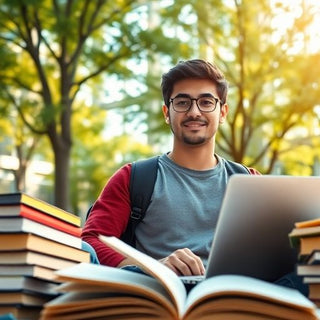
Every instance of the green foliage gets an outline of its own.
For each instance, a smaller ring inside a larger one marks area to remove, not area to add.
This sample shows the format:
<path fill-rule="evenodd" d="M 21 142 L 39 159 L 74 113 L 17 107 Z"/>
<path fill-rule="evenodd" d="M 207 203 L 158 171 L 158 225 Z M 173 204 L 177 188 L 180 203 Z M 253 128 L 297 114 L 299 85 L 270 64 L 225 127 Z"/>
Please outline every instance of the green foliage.
<path fill-rule="evenodd" d="M 132 137 L 127 135 L 118 136 L 108 139 L 104 138 L 102 133 L 105 127 L 105 123 L 108 113 L 96 107 L 84 108 L 83 105 L 73 117 L 73 126 L 75 135 L 71 169 L 71 188 L 72 210 L 77 213 L 84 212 L 88 207 L 95 200 L 110 177 L 119 167 L 126 163 L 152 155 L 151 147 L 143 144 L 137 141 Z"/>
<path fill-rule="evenodd" d="M 114 75 L 119 79 L 127 79 L 135 77 L 133 70 L 129 67 L 128 62 L 150 59 L 155 53 L 159 56 L 167 56 L 168 61 L 172 61 L 180 55 L 177 39 L 166 37 L 160 27 L 147 27 L 149 1 L 68 1 L 10 1 L 0 0 L 0 47 L 6 46 L 12 54 L 17 53 L 17 63 L 12 70 L 5 67 L 3 71 L 7 77 L 8 92 L 25 125 L 36 134 L 44 134 L 48 136 L 55 156 L 55 196 L 57 205 L 67 208 L 70 153 L 73 139 L 71 121 L 75 102 L 83 90 L 84 84 L 97 83 L 104 80 L 106 76 Z M 187 52 L 185 45 L 182 51 Z M 171 54 L 174 46 L 175 52 Z"/>
<path fill-rule="evenodd" d="M 276 14 L 268 1 L 261 1 L 253 6 L 250 1 L 241 1 L 236 5 L 225 8 L 224 19 L 230 21 L 227 23 L 228 33 L 220 23 L 219 25 L 224 32 L 215 33 L 218 28 L 208 29 L 201 36 L 203 41 L 208 42 L 210 36 L 216 39 L 212 57 L 225 72 L 227 78 L 230 82 L 229 104 L 230 108 L 228 123 L 223 126 L 218 138 L 218 148 L 228 156 L 240 162 L 244 161 L 249 165 L 257 166 L 262 172 L 271 173 L 276 162 L 285 159 L 279 155 L 290 149 L 296 149 L 297 145 L 286 146 L 285 139 L 307 125 L 300 114 L 312 114 L 320 95 L 315 90 L 318 86 L 318 78 L 314 75 L 320 72 L 319 68 L 311 66 L 315 58 L 302 52 L 295 52 L 291 49 L 295 46 L 294 35 L 300 31 L 295 23 L 291 28 L 282 30 L 282 34 L 277 30 L 273 23 Z"/>
<path fill-rule="evenodd" d="M 308 51 L 309 36 L 308 29 L 317 13 L 311 4 L 306 4 L 291 26 L 278 31 L 276 24 L 277 14 L 287 14 L 292 4 L 284 5 L 282 1 L 271 2 L 266 0 L 255 2 L 250 1 L 186 0 L 168 2 L 156 1 L 132 1 L 128 0 L 98 1 L 0 0 L 0 113 L 5 117 L 11 113 L 20 119 L 14 123 L 27 135 L 46 135 L 45 146 L 49 141 L 51 150 L 40 156 L 53 160 L 56 166 L 56 197 L 68 193 L 64 186 L 72 183 L 72 204 L 75 211 L 79 212 L 78 204 L 94 198 L 114 170 L 121 164 L 151 153 L 151 148 L 140 144 L 128 136 L 103 138 L 104 120 L 109 114 L 97 107 L 107 97 L 109 102 L 115 93 L 122 94 L 123 100 L 105 104 L 106 109 L 116 108 L 127 124 L 138 126 L 142 124 L 151 143 L 160 143 L 170 133 L 161 113 L 162 99 L 160 89 L 161 73 L 179 60 L 197 56 L 214 61 L 224 72 L 230 84 L 228 102 L 230 109 L 228 120 L 222 127 L 217 138 L 217 151 L 230 158 L 256 167 L 262 172 L 271 173 L 281 161 L 282 172 L 309 174 L 313 159 L 319 157 L 318 134 L 314 122 L 319 123 L 319 55 Z M 1 133 L 14 137 L 12 124 L 1 117 L 0 124 Z M 120 93 L 115 85 L 119 80 L 126 83 Z M 72 173 L 69 181 L 68 166 L 70 161 Z M 305 160 L 300 161 L 302 152 L 307 155 Z"/>

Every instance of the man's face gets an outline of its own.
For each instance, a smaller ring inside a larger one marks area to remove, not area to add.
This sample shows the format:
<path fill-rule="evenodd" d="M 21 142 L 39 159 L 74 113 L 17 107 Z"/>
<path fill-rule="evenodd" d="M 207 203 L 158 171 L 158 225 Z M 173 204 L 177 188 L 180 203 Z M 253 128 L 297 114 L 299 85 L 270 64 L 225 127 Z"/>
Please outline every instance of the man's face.
<path fill-rule="evenodd" d="M 209 113 L 201 112 L 197 106 L 196 101 L 192 101 L 192 106 L 188 111 L 181 113 L 176 112 L 172 107 L 172 103 L 168 106 L 163 106 L 163 111 L 166 121 L 170 126 L 173 133 L 175 141 L 189 145 L 202 145 L 214 138 L 220 123 L 223 123 L 227 115 L 228 107 L 226 104 L 222 105 L 218 102 L 215 110 Z M 180 81 L 175 84 L 170 98 L 174 98 L 180 95 L 186 96 L 195 99 L 204 96 L 213 96 L 218 98 L 215 84 L 212 81 L 204 79 L 186 79 Z"/>

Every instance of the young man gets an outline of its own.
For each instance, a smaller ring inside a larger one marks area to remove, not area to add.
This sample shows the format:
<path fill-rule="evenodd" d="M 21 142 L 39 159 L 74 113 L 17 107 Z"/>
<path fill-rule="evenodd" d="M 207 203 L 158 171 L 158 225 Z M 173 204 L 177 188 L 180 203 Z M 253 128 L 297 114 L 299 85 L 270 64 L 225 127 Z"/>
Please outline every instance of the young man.
<path fill-rule="evenodd" d="M 162 90 L 164 102 L 162 109 L 165 121 L 170 127 L 174 137 L 172 150 L 159 158 L 158 172 L 151 201 L 143 221 L 136 227 L 136 248 L 159 260 L 179 275 L 200 275 L 204 273 L 222 200 L 230 174 L 226 168 L 228 161 L 215 154 L 215 139 L 219 126 L 225 122 L 228 113 L 227 96 L 228 85 L 223 75 L 216 66 L 208 62 L 196 59 L 179 63 L 162 77 Z M 130 202 L 129 185 L 131 164 L 127 164 L 117 171 L 109 181 L 95 203 L 83 229 L 82 238 L 94 248 L 101 264 L 117 267 L 121 267 L 132 264 L 130 260 L 117 253 L 99 241 L 98 234 L 120 237 L 126 228 L 130 213 Z M 248 169 L 248 173 L 259 174 L 255 169 Z"/>

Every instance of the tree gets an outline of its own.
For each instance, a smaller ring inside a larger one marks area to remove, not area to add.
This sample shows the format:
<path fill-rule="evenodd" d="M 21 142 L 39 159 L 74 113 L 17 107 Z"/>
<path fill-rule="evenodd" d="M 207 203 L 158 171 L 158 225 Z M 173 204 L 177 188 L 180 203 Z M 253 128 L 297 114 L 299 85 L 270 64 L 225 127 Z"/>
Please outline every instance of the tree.
<path fill-rule="evenodd" d="M 310 71 L 316 57 L 311 54 L 307 54 L 294 50 L 297 44 L 297 34 L 302 34 L 306 30 L 307 24 L 300 30 L 298 21 L 299 17 L 294 20 L 290 28 L 282 30 L 283 35 L 272 26 L 276 14 L 269 1 L 262 1 L 253 6 L 247 1 L 234 1 L 234 5 L 228 16 L 230 17 L 229 34 L 224 34 L 222 42 L 217 49 L 213 49 L 215 57 L 223 67 L 231 83 L 231 92 L 230 99 L 234 106 L 231 110 L 230 117 L 226 127 L 221 132 L 221 138 L 218 143 L 220 149 L 231 156 L 238 162 L 246 161 L 249 165 L 258 166 L 264 173 L 271 173 L 283 153 L 297 146 L 293 144 L 288 148 L 288 137 L 307 125 L 304 120 L 307 114 L 312 115 L 319 96 L 315 88 L 319 85 L 319 81 L 316 75 L 320 69 L 314 73 Z M 283 15 L 288 8 L 282 8 Z M 313 21 L 309 19 L 308 25 Z M 226 49 L 227 44 L 231 50 Z M 226 52 L 230 59 L 226 58 Z M 223 46 L 226 51 L 221 50 Z"/>
<path fill-rule="evenodd" d="M 222 126 L 217 139 L 217 148 L 223 154 L 239 162 L 243 162 L 250 166 L 258 167 L 264 173 L 271 173 L 279 160 L 283 160 L 286 153 L 297 148 L 297 143 L 289 137 L 299 135 L 302 129 L 307 129 L 310 122 L 309 118 L 315 115 L 315 108 L 319 100 L 319 79 L 320 65 L 316 63 L 320 55 L 307 50 L 305 44 L 310 38 L 308 31 L 316 18 L 316 12 L 313 6 L 302 0 L 300 15 L 294 15 L 291 2 L 285 5 L 280 1 L 271 2 L 266 0 L 255 2 L 244 0 L 225 1 L 209 0 L 205 3 L 197 1 L 182 1 L 174 8 L 180 18 L 184 12 L 184 25 L 188 30 L 190 39 L 198 39 L 199 55 L 206 59 L 215 61 L 224 72 L 230 84 L 228 101 L 230 109 L 227 123 Z M 292 17 L 292 21 L 288 21 L 288 25 L 281 23 L 282 29 L 275 23 L 288 15 Z M 314 134 L 309 132 L 308 141 L 312 140 Z M 187 21 L 194 21 L 193 25 L 189 25 Z"/>
<path fill-rule="evenodd" d="M 147 157 L 152 155 L 152 148 L 137 141 L 134 137 L 124 134 L 117 136 L 111 137 L 107 134 L 110 128 L 105 128 L 105 118 L 108 117 L 108 112 L 96 106 L 86 108 L 82 105 L 77 107 L 72 120 L 72 124 L 74 133 L 74 146 L 72 151 L 71 178 L 71 197 L 72 212 L 76 213 L 85 212 L 88 208 L 95 200 L 105 184 L 114 172 L 125 163 L 134 161 L 139 157 Z"/>
<path fill-rule="evenodd" d="M 134 76 L 132 72 L 125 62 L 131 59 L 151 59 L 150 48 L 154 51 L 160 52 L 170 52 L 172 45 L 176 48 L 177 56 L 179 46 L 177 41 L 173 39 L 166 40 L 160 28 L 146 29 L 141 22 L 146 14 L 146 1 L 139 1 L 127 0 L 123 1 L 89 0 L 80 1 L 36 0 L 0 0 L 0 46 L 6 46 L 13 53 L 17 55 L 18 64 L 5 74 L 5 79 L 9 86 L 10 93 L 14 96 L 15 88 L 24 89 L 23 100 L 18 110 L 25 124 L 36 134 L 48 136 L 54 155 L 55 179 L 55 204 L 60 207 L 68 209 L 69 201 L 69 174 L 70 158 L 73 138 L 71 124 L 74 103 L 82 87 L 100 79 L 103 73 L 114 74 L 123 79 Z M 112 85 L 107 88 L 112 92 Z"/>
<path fill-rule="evenodd" d="M 9 92 L 5 82 L 1 81 L 0 100 L 0 109 L 1 117 L 0 124 L 1 140 L 6 146 L 5 152 L 10 155 L 14 154 L 18 158 L 17 166 L 13 165 L 11 169 L 14 177 L 15 189 L 17 191 L 26 192 L 26 184 L 25 177 L 27 168 L 40 141 L 40 137 L 38 135 L 34 135 L 23 123 L 22 119 L 15 109 L 19 107 L 20 100 L 17 93 L 14 97 Z M 10 136 L 10 141 L 5 142 L 4 139 L 8 139 Z"/>

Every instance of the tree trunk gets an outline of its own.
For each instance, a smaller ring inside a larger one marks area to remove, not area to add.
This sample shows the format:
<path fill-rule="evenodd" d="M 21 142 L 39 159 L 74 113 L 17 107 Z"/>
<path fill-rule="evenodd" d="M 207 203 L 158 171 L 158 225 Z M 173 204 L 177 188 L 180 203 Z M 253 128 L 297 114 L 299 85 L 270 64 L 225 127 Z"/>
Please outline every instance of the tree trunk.
<path fill-rule="evenodd" d="M 66 143 L 60 143 L 55 146 L 54 152 L 55 170 L 55 181 L 54 185 L 55 205 L 65 210 L 70 211 L 70 203 L 69 192 L 70 194 L 69 185 L 69 173 L 70 159 L 71 145 Z"/>
<path fill-rule="evenodd" d="M 51 123 L 48 127 L 48 135 L 54 154 L 54 166 L 55 170 L 54 177 L 54 204 L 58 207 L 63 209 L 69 211 L 70 207 L 69 188 L 69 178 L 70 156 L 71 152 L 72 144 L 70 136 L 70 130 L 66 130 L 64 129 L 62 133 L 56 131 L 56 123 Z M 66 122 L 65 125 L 69 128 L 71 122 Z M 67 132 L 67 134 L 63 133 Z"/>
<path fill-rule="evenodd" d="M 25 180 L 26 170 L 27 166 L 20 163 L 18 169 L 13 171 L 14 176 L 15 180 L 15 190 L 19 192 L 25 192 L 26 190 Z"/>

